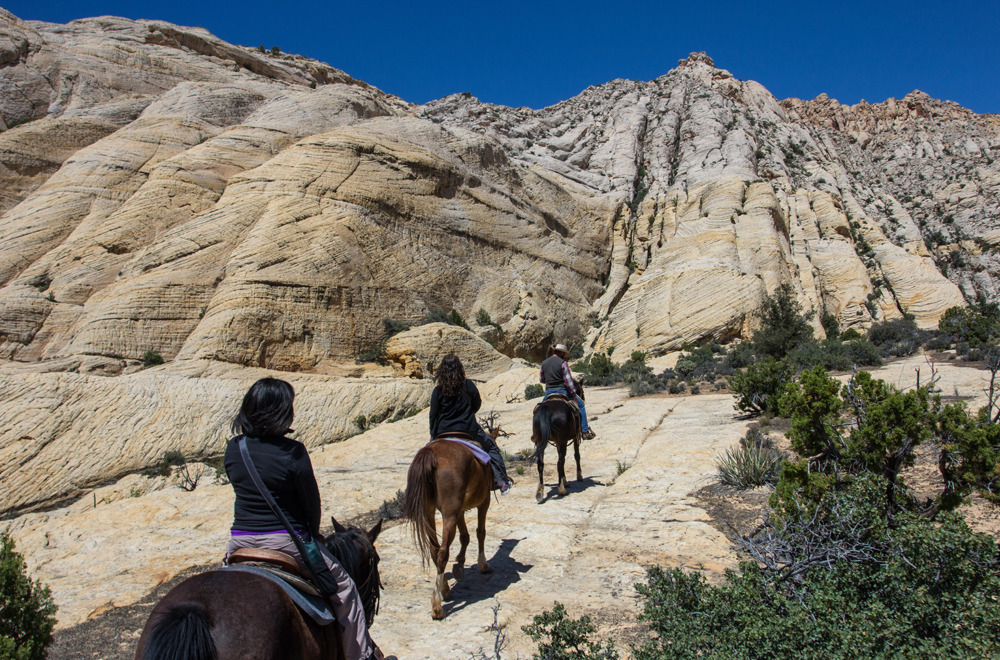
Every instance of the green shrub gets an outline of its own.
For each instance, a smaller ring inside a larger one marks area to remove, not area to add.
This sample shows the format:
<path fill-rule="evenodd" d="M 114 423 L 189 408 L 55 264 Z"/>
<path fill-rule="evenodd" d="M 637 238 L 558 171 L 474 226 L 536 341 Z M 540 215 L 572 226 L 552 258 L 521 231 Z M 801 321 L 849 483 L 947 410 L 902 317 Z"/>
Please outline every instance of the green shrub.
<path fill-rule="evenodd" d="M 739 489 L 753 488 L 765 485 L 773 485 L 778 481 L 780 463 L 785 459 L 784 454 L 776 449 L 771 438 L 757 429 L 750 429 L 737 446 L 728 449 L 716 462 L 721 482 Z"/>
<path fill-rule="evenodd" d="M 383 320 L 383 324 L 385 331 L 389 337 L 400 333 L 409 330 L 410 326 L 401 321 L 392 319 L 385 318 Z"/>
<path fill-rule="evenodd" d="M 854 340 L 862 338 L 863 336 L 859 331 L 854 328 L 849 328 L 840 335 L 840 340 L 845 341 Z"/>
<path fill-rule="evenodd" d="M 147 350 L 143 355 L 141 359 L 142 365 L 147 368 L 158 365 L 163 364 L 164 360 L 160 354 L 153 350 Z"/>
<path fill-rule="evenodd" d="M 882 356 L 904 357 L 915 353 L 929 336 L 918 328 L 912 316 L 907 316 L 901 319 L 876 323 L 870 328 L 866 336 L 869 341 L 876 347 Z"/>
<path fill-rule="evenodd" d="M 995 658 L 1000 651 L 1000 567 L 995 540 L 986 535 L 973 533 L 958 515 L 944 513 L 937 522 L 917 516 L 904 516 L 892 530 L 868 516 L 882 507 L 878 499 L 885 486 L 874 476 L 871 482 L 827 498 L 816 515 L 768 524 L 744 543 L 761 562 L 741 562 L 739 571 L 728 571 L 723 585 L 711 586 L 701 574 L 656 567 L 649 570 L 647 584 L 637 588 L 645 599 L 644 616 L 656 638 L 636 648 L 635 660 L 659 660 L 669 658 Z"/>
<path fill-rule="evenodd" d="M 492 320 L 489 313 L 483 308 L 478 309 L 475 318 L 477 323 L 482 326 L 487 326 L 492 324 Z"/>
<path fill-rule="evenodd" d="M 765 357 L 758 362 L 749 366 L 745 370 L 734 373 L 728 380 L 730 389 L 736 397 L 735 406 L 737 410 L 756 416 L 764 413 L 777 414 L 779 398 L 786 384 L 792 377 L 793 369 L 787 361 Z"/>
<path fill-rule="evenodd" d="M 552 610 L 535 616 L 531 624 L 523 626 L 522 630 L 538 643 L 538 652 L 532 655 L 533 660 L 616 660 L 620 657 L 611 644 L 607 642 L 596 641 L 590 638 L 597 631 L 587 615 L 577 619 L 567 618 L 565 607 L 557 601 Z"/>
<path fill-rule="evenodd" d="M 526 401 L 529 400 L 541 397 L 544 395 L 544 389 L 543 385 L 539 384 L 532 384 L 525 387 L 524 395 Z"/>
<path fill-rule="evenodd" d="M 780 359 L 800 344 L 811 340 L 813 336 L 812 326 L 808 323 L 813 313 L 804 315 L 800 304 L 794 299 L 791 285 L 783 284 L 773 296 L 765 296 L 761 309 L 761 326 L 753 333 L 752 344 L 757 355 Z"/>
<path fill-rule="evenodd" d="M 402 518 L 404 514 L 405 491 L 398 489 L 396 495 L 392 498 L 383 502 L 379 507 L 378 516 L 386 520 L 394 520 Z"/>
<path fill-rule="evenodd" d="M 13 660 L 40 660 L 46 657 L 46 647 L 52 642 L 52 631 L 56 622 L 55 616 L 56 609 L 48 587 L 29 577 L 23 557 L 15 551 L 14 543 L 7 531 L 0 531 L 0 658 L 9 658 Z"/>

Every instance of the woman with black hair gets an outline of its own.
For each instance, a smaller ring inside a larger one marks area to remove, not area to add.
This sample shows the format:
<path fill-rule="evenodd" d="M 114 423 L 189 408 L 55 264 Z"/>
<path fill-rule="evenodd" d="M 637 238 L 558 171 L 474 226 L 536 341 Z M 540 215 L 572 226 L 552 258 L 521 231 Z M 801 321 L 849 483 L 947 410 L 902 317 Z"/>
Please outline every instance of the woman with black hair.
<path fill-rule="evenodd" d="M 456 354 L 450 352 L 442 360 L 435 374 L 436 385 L 432 392 L 429 417 L 431 441 L 445 433 L 462 433 L 479 442 L 490 456 L 490 464 L 494 473 L 494 487 L 499 489 L 501 494 L 508 493 L 513 482 L 508 476 L 500 450 L 491 435 L 485 432 L 478 423 L 475 416 L 482 404 L 480 393 L 474 383 L 466 377 L 462 363 Z"/>
<path fill-rule="evenodd" d="M 292 431 L 294 391 L 289 383 L 275 378 L 264 378 L 254 383 L 244 397 L 240 409 L 230 427 L 235 436 L 228 443 L 224 459 L 225 469 L 235 492 L 234 519 L 225 557 L 237 549 L 249 547 L 276 550 L 289 554 L 301 563 L 305 563 L 294 541 L 255 484 L 242 458 L 239 443 L 244 438 L 253 464 L 263 484 L 302 541 L 322 540 L 320 533 L 321 505 L 319 492 L 307 450 L 302 443 L 287 437 Z M 351 660 L 381 659 L 382 655 L 368 633 L 362 602 L 354 582 L 329 552 L 321 554 L 336 583 L 336 591 L 329 599 L 342 629 L 341 637 L 345 656 Z"/>

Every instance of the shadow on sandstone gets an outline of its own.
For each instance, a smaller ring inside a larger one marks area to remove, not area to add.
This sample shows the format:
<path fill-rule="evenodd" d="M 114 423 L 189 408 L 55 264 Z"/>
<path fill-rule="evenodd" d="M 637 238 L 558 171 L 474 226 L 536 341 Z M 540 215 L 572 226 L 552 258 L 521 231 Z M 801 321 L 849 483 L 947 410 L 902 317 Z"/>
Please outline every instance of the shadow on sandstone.
<path fill-rule="evenodd" d="M 444 604 L 446 617 L 470 605 L 495 598 L 498 594 L 520 580 L 522 574 L 530 570 L 534 565 L 524 564 L 511 557 L 511 553 L 521 539 L 504 539 L 495 554 L 488 561 L 494 572 L 490 574 L 480 574 L 474 563 L 467 565 L 463 578 L 454 584 L 451 590 L 451 599 Z M 448 578 L 454 577 L 449 573 Z"/>
<path fill-rule="evenodd" d="M 605 487 L 607 484 L 592 477 L 586 477 L 579 481 L 569 481 L 566 488 L 567 492 L 566 498 L 575 493 L 579 493 L 596 486 Z M 548 489 L 544 497 L 543 502 L 553 499 L 559 499 L 558 488 L 558 484 L 553 484 Z"/>

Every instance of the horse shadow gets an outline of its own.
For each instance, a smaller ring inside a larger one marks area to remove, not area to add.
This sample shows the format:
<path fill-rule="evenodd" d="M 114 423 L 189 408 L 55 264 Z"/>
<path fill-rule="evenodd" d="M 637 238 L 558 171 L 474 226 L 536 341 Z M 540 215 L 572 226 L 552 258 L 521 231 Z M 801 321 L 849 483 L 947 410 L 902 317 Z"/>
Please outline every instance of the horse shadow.
<path fill-rule="evenodd" d="M 597 486 L 603 487 L 608 485 L 592 477 L 586 477 L 579 481 L 568 481 L 566 486 L 567 496 L 575 493 L 582 492 L 590 488 Z M 558 484 L 554 484 L 548 488 L 542 501 L 546 501 L 552 498 L 559 498 L 558 489 Z"/>
<path fill-rule="evenodd" d="M 520 580 L 520 575 L 530 570 L 534 565 L 524 564 L 511 557 L 512 552 L 521 539 L 503 539 L 495 554 L 488 561 L 494 572 L 487 574 L 480 574 L 474 562 L 466 566 L 464 576 L 452 586 L 450 599 L 443 605 L 447 616 L 475 603 L 494 598 L 498 594 Z M 445 577 L 452 578 L 451 572 Z"/>

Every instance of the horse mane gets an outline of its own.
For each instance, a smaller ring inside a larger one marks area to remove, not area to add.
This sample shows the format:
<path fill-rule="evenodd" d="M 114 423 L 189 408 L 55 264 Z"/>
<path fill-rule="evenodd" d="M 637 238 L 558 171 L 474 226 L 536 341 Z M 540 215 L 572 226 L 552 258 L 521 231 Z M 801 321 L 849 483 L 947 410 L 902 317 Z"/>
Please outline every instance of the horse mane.
<path fill-rule="evenodd" d="M 367 626 L 371 626 L 379 605 L 381 584 L 378 569 L 378 556 L 373 545 L 361 531 L 352 527 L 345 531 L 326 537 L 326 547 L 353 580 L 359 592 L 365 612 Z M 368 548 L 367 566 L 362 567 L 362 557 L 358 547 L 358 542 Z M 362 574 L 363 569 L 368 574 Z"/>
<path fill-rule="evenodd" d="M 585 397 L 583 388 L 581 380 L 577 379 L 578 378 L 573 378 L 574 387 L 579 397 L 585 401 Z"/>

